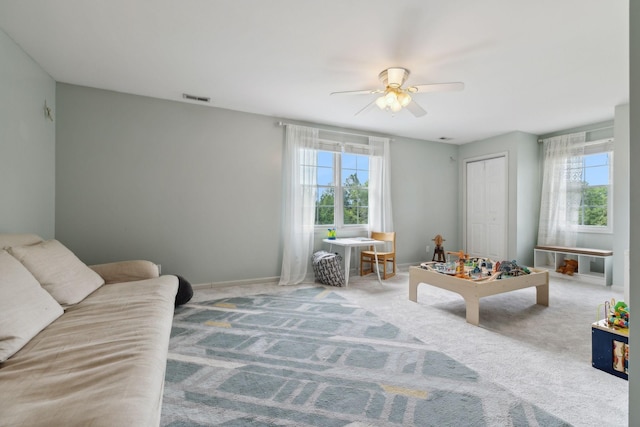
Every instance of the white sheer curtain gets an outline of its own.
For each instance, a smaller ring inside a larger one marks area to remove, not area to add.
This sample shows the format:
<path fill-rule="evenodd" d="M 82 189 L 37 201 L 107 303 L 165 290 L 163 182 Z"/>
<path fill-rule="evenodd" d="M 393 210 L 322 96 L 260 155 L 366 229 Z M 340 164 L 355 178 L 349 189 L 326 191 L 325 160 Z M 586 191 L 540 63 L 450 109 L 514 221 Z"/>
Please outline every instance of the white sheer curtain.
<path fill-rule="evenodd" d="M 581 132 L 544 139 L 543 174 L 538 240 L 538 245 L 576 246 L 577 237 L 576 228 L 581 200 L 582 186 L 582 156 L 584 152 L 585 133 Z"/>
<path fill-rule="evenodd" d="M 393 227 L 390 176 L 390 155 L 389 151 L 390 142 L 388 138 L 374 137 L 369 137 L 369 143 L 371 151 L 370 164 L 369 189 L 369 214 L 368 218 L 369 232 L 374 231 L 390 232 L 393 231 Z"/>
<path fill-rule="evenodd" d="M 316 166 L 316 152 L 318 145 L 318 129 L 288 124 L 286 130 L 283 172 L 284 179 L 283 198 L 284 213 L 283 218 L 283 228 L 284 234 L 282 267 L 279 285 L 292 285 L 302 282 L 306 276 L 310 258 L 312 254 L 314 245 L 314 215 L 316 192 L 316 181 L 315 168 L 306 166 Z"/>

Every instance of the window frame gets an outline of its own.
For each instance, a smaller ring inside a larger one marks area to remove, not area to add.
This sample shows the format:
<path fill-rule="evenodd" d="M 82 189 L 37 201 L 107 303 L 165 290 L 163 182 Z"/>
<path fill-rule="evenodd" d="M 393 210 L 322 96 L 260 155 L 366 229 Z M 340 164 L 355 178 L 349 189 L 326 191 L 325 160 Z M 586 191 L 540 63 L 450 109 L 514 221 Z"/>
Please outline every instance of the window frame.
<path fill-rule="evenodd" d="M 316 231 L 325 230 L 328 228 L 334 228 L 337 230 L 344 230 L 357 231 L 368 230 L 369 224 L 344 224 L 344 188 L 342 180 L 342 156 L 345 154 L 367 157 L 369 162 L 367 171 L 370 180 L 371 158 L 371 153 L 368 152 L 368 146 L 360 144 L 348 144 L 351 149 L 345 149 L 345 144 L 336 144 L 340 149 L 330 148 L 326 146 L 318 149 L 318 153 L 323 152 L 330 152 L 333 156 L 333 179 L 334 185 L 332 186 L 316 183 L 316 189 L 334 187 L 334 220 L 333 224 L 315 224 L 315 213 L 314 216 L 314 227 Z M 367 209 L 371 208 L 368 203 Z M 369 185 L 366 190 L 369 192 Z"/>
<path fill-rule="evenodd" d="M 582 233 L 607 234 L 613 233 L 613 215 L 614 169 L 614 161 L 613 138 L 607 138 L 598 140 L 586 142 L 584 143 L 585 151 L 581 156 L 583 158 L 588 155 L 608 153 L 609 168 L 607 203 L 607 226 L 601 226 L 576 224 L 575 228 L 577 232 Z M 581 194 L 584 195 L 584 190 Z"/>

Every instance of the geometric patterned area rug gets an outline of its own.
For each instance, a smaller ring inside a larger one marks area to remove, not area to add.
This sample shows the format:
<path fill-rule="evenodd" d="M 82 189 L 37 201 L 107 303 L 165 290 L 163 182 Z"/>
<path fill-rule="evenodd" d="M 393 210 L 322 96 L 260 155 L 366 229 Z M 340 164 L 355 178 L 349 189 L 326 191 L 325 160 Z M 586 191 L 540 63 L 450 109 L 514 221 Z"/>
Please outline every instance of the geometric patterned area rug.
<path fill-rule="evenodd" d="M 183 426 L 351 426 L 569 426 L 565 422 L 516 397 L 503 388 L 483 380 L 472 369 L 438 351 L 437 345 L 427 345 L 343 298 L 336 291 L 322 287 L 310 287 L 279 293 L 227 298 L 185 305 L 176 310 L 170 344 L 166 375 L 161 425 L 174 427 Z"/>

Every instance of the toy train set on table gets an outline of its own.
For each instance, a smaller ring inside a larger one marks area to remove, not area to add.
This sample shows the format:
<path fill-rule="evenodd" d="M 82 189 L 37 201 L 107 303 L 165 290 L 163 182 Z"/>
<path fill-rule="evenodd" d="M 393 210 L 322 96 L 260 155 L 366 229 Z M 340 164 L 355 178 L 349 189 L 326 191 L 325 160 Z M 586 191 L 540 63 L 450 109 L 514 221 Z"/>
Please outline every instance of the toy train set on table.
<path fill-rule="evenodd" d="M 442 262 L 435 261 L 420 263 L 422 268 L 453 276 L 478 282 L 491 281 L 505 278 L 514 277 L 530 274 L 530 270 L 527 267 L 518 265 L 516 261 L 505 261 L 495 262 L 488 258 L 474 257 L 470 257 L 462 251 L 460 252 L 447 252 L 447 254 L 452 254 L 457 256 L 459 260 Z"/>
<path fill-rule="evenodd" d="M 471 257 L 463 251 L 454 252 L 448 251 L 445 253 L 449 255 L 454 255 L 458 257 L 458 261 L 446 261 L 443 243 L 446 240 L 439 234 L 432 239 L 435 244 L 434 254 L 431 262 L 425 262 L 420 264 L 421 268 L 453 276 L 478 282 L 492 281 L 493 280 L 530 274 L 530 270 L 526 267 L 518 265 L 515 260 L 511 261 L 507 261 L 495 262 L 487 258 L 475 257 Z"/>

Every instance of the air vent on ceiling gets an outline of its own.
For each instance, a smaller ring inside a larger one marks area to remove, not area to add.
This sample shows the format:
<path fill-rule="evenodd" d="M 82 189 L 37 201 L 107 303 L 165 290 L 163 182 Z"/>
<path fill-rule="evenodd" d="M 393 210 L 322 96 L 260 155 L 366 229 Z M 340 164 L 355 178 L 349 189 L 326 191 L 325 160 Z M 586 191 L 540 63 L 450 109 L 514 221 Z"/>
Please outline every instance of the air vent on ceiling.
<path fill-rule="evenodd" d="M 186 99 L 194 101 L 202 102 L 206 102 L 209 103 L 210 101 L 210 97 L 197 96 L 184 93 L 183 94 L 183 98 Z"/>

